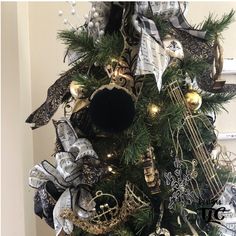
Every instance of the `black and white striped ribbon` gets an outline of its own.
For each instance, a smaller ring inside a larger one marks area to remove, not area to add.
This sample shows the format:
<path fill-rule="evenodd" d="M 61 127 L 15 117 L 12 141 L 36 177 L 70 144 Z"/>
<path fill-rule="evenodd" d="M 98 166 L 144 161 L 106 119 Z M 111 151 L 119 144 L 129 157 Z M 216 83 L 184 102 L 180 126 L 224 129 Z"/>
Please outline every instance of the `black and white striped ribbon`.
<path fill-rule="evenodd" d="M 181 8 L 179 12 L 177 15 L 170 17 L 169 21 L 175 28 L 186 32 L 195 37 L 204 39 L 206 34 L 206 31 L 199 30 L 195 29 L 191 26 L 189 24 L 186 19 L 182 10 Z"/>
<path fill-rule="evenodd" d="M 141 28 L 143 30 L 149 35 L 153 38 L 160 44 L 162 45 L 162 41 L 161 41 L 159 33 L 153 20 L 147 18 L 141 15 L 138 15 L 138 19 L 139 25 Z"/>

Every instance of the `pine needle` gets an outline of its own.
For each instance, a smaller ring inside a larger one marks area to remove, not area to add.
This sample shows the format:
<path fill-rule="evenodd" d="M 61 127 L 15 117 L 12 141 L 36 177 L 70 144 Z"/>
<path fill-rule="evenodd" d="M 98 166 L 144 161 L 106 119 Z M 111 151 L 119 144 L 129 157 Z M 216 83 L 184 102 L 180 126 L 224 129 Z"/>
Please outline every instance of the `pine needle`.
<path fill-rule="evenodd" d="M 217 94 L 206 93 L 202 94 L 202 103 L 201 110 L 203 113 L 207 113 L 212 112 L 218 113 L 222 110 L 227 111 L 224 107 L 223 105 L 227 104 L 228 102 L 236 96 L 236 92 L 231 92 L 229 93 L 215 93 Z"/>
<path fill-rule="evenodd" d="M 123 154 L 123 158 L 125 165 L 134 164 L 140 159 L 140 156 L 146 152 L 146 150 L 150 143 L 150 136 L 148 131 L 144 123 L 139 121 L 136 121 L 132 127 L 126 132 L 128 143 L 124 150 Z"/>
<path fill-rule="evenodd" d="M 154 216 L 154 214 L 151 208 L 142 208 L 144 209 L 140 209 L 134 216 L 133 222 L 135 226 L 136 234 L 137 235 L 143 235 L 143 230 L 146 228 L 150 228 L 152 224 Z"/>
<path fill-rule="evenodd" d="M 100 65 L 104 65 L 111 61 L 112 58 L 118 58 L 123 49 L 123 39 L 120 33 L 115 33 L 111 35 L 107 35 L 103 36 L 100 40 L 96 41 L 90 36 L 85 32 L 78 34 L 73 30 L 63 30 L 58 33 L 58 38 L 62 40 L 68 47 L 68 49 L 77 52 L 84 54 L 83 58 L 83 62 L 93 65 L 95 62 Z"/>
<path fill-rule="evenodd" d="M 232 9 L 229 14 L 224 14 L 221 19 L 215 19 L 217 18 L 212 15 L 214 14 L 210 14 L 207 20 L 204 21 L 201 25 L 201 30 L 206 31 L 207 31 L 206 35 L 206 39 L 210 41 L 214 40 L 215 36 L 221 33 L 226 29 L 227 29 L 230 24 L 234 21 L 234 17 L 235 11 Z"/>

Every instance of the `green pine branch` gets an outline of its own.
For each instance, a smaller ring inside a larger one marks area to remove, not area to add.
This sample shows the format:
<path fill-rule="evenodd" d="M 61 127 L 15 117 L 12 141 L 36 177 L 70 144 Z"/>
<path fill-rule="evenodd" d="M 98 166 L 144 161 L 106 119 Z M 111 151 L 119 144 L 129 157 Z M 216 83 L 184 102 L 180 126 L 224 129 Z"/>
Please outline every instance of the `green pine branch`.
<path fill-rule="evenodd" d="M 210 65 L 205 61 L 204 60 L 192 58 L 189 54 L 188 56 L 184 56 L 186 57 L 180 62 L 180 66 L 183 75 L 187 74 L 191 79 L 192 80 L 197 76 L 202 74 L 203 71 L 209 68 Z"/>
<path fill-rule="evenodd" d="M 234 21 L 234 17 L 235 11 L 232 9 L 229 14 L 224 14 L 221 19 L 215 19 L 217 18 L 212 15 L 214 14 L 210 14 L 208 18 L 204 22 L 199 25 L 199 27 L 202 30 L 207 32 L 206 35 L 206 39 L 210 41 L 213 41 L 217 35 L 221 33 L 226 29 L 227 29 L 230 24 Z"/>
<path fill-rule="evenodd" d="M 123 226 L 121 227 L 114 232 L 113 231 L 112 236 L 134 236 L 134 233 L 131 231 L 126 227 Z"/>
<path fill-rule="evenodd" d="M 153 18 L 153 20 L 156 26 L 159 33 L 161 39 L 163 39 L 166 35 L 170 33 L 171 29 L 171 25 L 170 25 L 169 21 L 164 20 L 162 16 L 156 15 L 154 15 Z"/>
<path fill-rule="evenodd" d="M 94 91 L 104 84 L 108 84 L 110 80 L 109 79 L 108 77 L 100 78 L 102 79 L 97 79 L 93 76 L 88 76 L 90 77 L 81 74 L 77 74 L 77 75 L 73 77 L 73 80 L 79 82 L 83 87 L 84 85 L 84 92 L 85 97 L 90 97 Z"/>
<path fill-rule="evenodd" d="M 126 139 L 128 143 L 124 149 L 123 155 L 122 158 L 124 162 L 126 165 L 133 164 L 137 163 L 140 159 L 141 155 L 143 155 L 146 151 L 150 143 L 150 136 L 148 131 L 145 125 L 145 123 L 138 119 L 134 122 L 134 123 L 125 133 Z"/>
<path fill-rule="evenodd" d="M 69 49 L 76 51 L 83 52 L 89 52 L 89 51 L 93 52 L 95 48 L 93 38 L 90 36 L 85 32 L 83 32 L 79 34 L 77 34 L 75 30 L 63 30 L 58 32 L 58 38 L 62 40 L 63 41 L 65 45 L 67 45 Z"/>
<path fill-rule="evenodd" d="M 110 62 L 111 62 L 112 59 L 117 59 L 119 58 L 124 46 L 123 42 L 123 38 L 121 34 L 119 33 L 115 33 L 111 35 L 108 34 L 104 36 L 95 44 L 95 48 L 96 48 L 98 53 L 97 54 L 95 57 L 96 62 L 101 65 L 104 65 Z"/>
<path fill-rule="evenodd" d="M 143 232 L 145 230 L 149 230 L 153 224 L 154 217 L 154 213 L 152 209 L 149 207 L 138 210 L 133 216 L 133 220 L 132 220 L 135 227 L 136 234 L 137 236 L 144 235 Z"/>
<path fill-rule="evenodd" d="M 89 65 L 93 65 L 95 62 L 99 65 L 105 65 L 110 62 L 114 58 L 119 58 L 120 54 L 123 49 L 123 36 L 119 33 L 115 33 L 111 35 L 105 35 L 95 42 L 92 36 L 89 36 L 87 32 L 83 32 L 79 34 L 72 30 L 63 30 L 58 33 L 58 38 L 60 39 L 67 45 L 68 49 L 83 54 L 83 62 Z"/>
<path fill-rule="evenodd" d="M 236 92 L 227 92 L 225 93 L 215 93 L 217 94 L 206 93 L 202 94 L 202 102 L 201 111 L 204 113 L 213 112 L 217 113 L 223 110 L 228 111 L 222 106 L 226 104 L 236 96 Z"/>

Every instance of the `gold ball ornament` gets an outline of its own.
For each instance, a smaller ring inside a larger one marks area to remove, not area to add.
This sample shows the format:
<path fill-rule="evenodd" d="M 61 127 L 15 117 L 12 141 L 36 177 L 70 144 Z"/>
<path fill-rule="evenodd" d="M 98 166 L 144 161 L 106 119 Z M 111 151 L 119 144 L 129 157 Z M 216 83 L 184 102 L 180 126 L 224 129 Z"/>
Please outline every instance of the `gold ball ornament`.
<path fill-rule="evenodd" d="M 185 99 L 190 110 L 192 111 L 196 111 L 201 107 L 202 103 L 202 98 L 197 91 L 193 90 L 188 90 L 190 91 L 185 94 Z"/>
<path fill-rule="evenodd" d="M 84 95 L 84 86 L 80 84 L 80 83 L 76 81 L 72 81 L 70 84 L 70 88 L 69 86 L 70 92 L 71 94 L 74 99 L 78 99 L 83 97 Z"/>
<path fill-rule="evenodd" d="M 153 103 L 149 103 L 147 107 L 147 111 L 148 115 L 152 118 L 156 118 L 158 114 L 160 111 L 160 107 Z"/>

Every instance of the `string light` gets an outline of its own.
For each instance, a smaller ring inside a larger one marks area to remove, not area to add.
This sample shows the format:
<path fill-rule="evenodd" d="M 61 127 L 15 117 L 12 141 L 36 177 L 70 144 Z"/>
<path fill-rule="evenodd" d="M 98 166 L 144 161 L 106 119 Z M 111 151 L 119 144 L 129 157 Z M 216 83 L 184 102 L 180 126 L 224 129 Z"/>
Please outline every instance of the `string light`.
<path fill-rule="evenodd" d="M 116 173 L 111 166 L 108 166 L 108 171 L 113 174 L 115 174 Z"/>
<path fill-rule="evenodd" d="M 150 117 L 155 118 L 160 111 L 160 109 L 156 104 L 150 103 L 149 102 L 147 109 L 147 111 Z"/>

